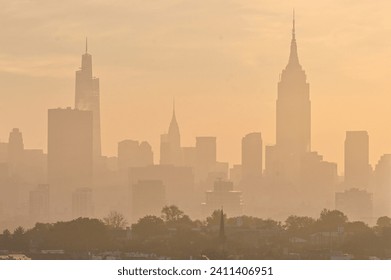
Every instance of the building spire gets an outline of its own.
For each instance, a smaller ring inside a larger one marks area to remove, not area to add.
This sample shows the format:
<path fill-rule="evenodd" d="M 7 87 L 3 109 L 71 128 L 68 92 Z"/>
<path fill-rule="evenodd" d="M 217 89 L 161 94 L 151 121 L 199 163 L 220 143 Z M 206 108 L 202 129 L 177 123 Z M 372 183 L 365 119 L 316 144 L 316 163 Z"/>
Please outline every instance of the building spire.
<path fill-rule="evenodd" d="M 293 8 L 293 20 L 292 25 L 293 23 L 292 30 L 292 36 L 291 43 L 289 60 L 288 65 L 300 65 L 299 62 L 297 50 L 297 46 L 295 32 L 295 11 Z"/>
<path fill-rule="evenodd" d="M 88 38 L 86 37 L 85 49 L 85 53 L 88 53 Z"/>
<path fill-rule="evenodd" d="M 293 9 L 293 24 L 292 33 L 292 37 L 295 41 L 295 9 Z"/>
<path fill-rule="evenodd" d="M 175 118 L 175 97 L 173 97 L 173 118 Z"/>

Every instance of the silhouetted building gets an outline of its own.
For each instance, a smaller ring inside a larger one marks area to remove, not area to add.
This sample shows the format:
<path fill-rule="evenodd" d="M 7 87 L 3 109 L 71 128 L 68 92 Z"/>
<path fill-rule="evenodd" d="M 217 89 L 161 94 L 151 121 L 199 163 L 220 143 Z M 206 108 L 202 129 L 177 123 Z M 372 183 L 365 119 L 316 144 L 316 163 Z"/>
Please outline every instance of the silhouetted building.
<path fill-rule="evenodd" d="M 142 180 L 137 183 L 132 185 L 132 189 L 133 193 L 132 198 L 132 220 L 135 221 L 147 215 L 151 215 L 160 216 L 162 208 L 166 205 L 165 192 L 165 187 L 161 180 Z"/>
<path fill-rule="evenodd" d="M 68 109 L 49 109 L 48 114 L 48 175 L 49 183 L 53 191 L 60 189 L 66 189 L 71 190 L 85 186 L 91 186 L 92 180 L 93 159 L 92 150 L 92 130 L 92 111 L 83 111 L 76 109 L 66 108 Z"/>
<path fill-rule="evenodd" d="M 347 187 L 367 188 L 369 184 L 371 169 L 369 162 L 369 137 L 367 131 L 346 131 L 345 148 L 345 155 L 344 159 L 345 165 L 345 183 Z"/>
<path fill-rule="evenodd" d="M 183 160 L 183 166 L 195 166 L 196 164 L 196 148 L 194 147 L 184 147 L 182 148 Z"/>
<path fill-rule="evenodd" d="M 88 188 L 77 188 L 72 194 L 72 214 L 73 218 L 85 217 L 89 217 L 89 218 L 93 217 L 94 213 L 93 201 L 92 194 L 92 189 Z"/>
<path fill-rule="evenodd" d="M 265 169 L 262 181 L 263 187 L 259 204 L 264 206 L 263 212 L 281 218 L 294 213 L 298 215 L 317 215 L 322 208 L 332 206 L 334 202 L 335 185 L 337 181 L 337 171 L 336 164 L 323 161 L 323 157 L 316 152 L 311 151 L 311 105 L 309 93 L 309 85 L 306 78 L 306 74 L 299 62 L 297 50 L 295 27 L 295 21 L 293 17 L 293 26 L 289 60 L 287 65 L 281 74 L 278 86 L 278 96 L 276 104 L 276 146 L 265 146 Z"/>
<path fill-rule="evenodd" d="M 142 142 L 140 145 L 138 141 L 130 140 L 124 140 L 118 143 L 118 166 L 119 170 L 126 170 L 130 167 L 140 167 L 144 166 L 153 165 L 153 153 L 150 145 L 146 142 Z"/>
<path fill-rule="evenodd" d="M 81 110 L 87 110 L 92 111 L 93 133 L 93 152 L 94 162 L 100 159 L 101 153 L 101 143 L 100 120 L 100 103 L 99 80 L 98 78 L 93 77 L 92 70 L 92 56 L 88 53 L 87 42 L 86 40 L 86 47 L 85 54 L 82 55 L 82 59 L 81 66 L 80 70 L 76 71 L 75 94 L 75 108 Z"/>
<path fill-rule="evenodd" d="M 0 163 L 4 163 L 8 162 L 8 143 L 1 143 L 0 141 Z"/>
<path fill-rule="evenodd" d="M 391 154 L 383 154 L 375 167 L 374 174 L 374 186 L 373 190 L 374 194 L 374 216 L 376 217 L 387 216 L 391 217 L 391 158 Z"/>
<path fill-rule="evenodd" d="M 216 161 L 216 137 L 196 137 L 196 161 L 197 165 L 204 166 L 211 166 L 215 165 Z"/>
<path fill-rule="evenodd" d="M 235 163 L 231 169 L 230 167 L 230 171 L 229 180 L 233 182 L 234 186 L 239 186 L 240 183 L 242 179 L 242 165 L 236 164 Z"/>
<path fill-rule="evenodd" d="M 160 164 L 166 165 L 171 164 L 177 166 L 182 165 L 182 150 L 180 144 L 180 133 L 178 124 L 176 119 L 175 110 L 175 103 L 173 109 L 173 113 L 168 132 L 169 133 L 161 135 L 160 152 Z"/>
<path fill-rule="evenodd" d="M 49 191 L 49 185 L 40 185 L 35 189 L 29 192 L 29 210 L 30 220 L 35 223 L 38 222 L 49 222 L 50 213 L 50 209 L 49 202 L 50 204 Z"/>
<path fill-rule="evenodd" d="M 20 173 L 20 168 L 22 164 L 23 160 L 23 156 L 24 148 L 23 138 L 22 134 L 18 128 L 14 128 L 10 133 L 9 137 L 8 150 L 7 157 L 8 155 L 8 162 L 11 174 L 16 174 Z"/>
<path fill-rule="evenodd" d="M 129 183 L 131 187 L 141 181 L 147 181 L 156 180 L 161 181 L 165 187 L 165 197 L 168 205 L 176 205 L 185 212 L 188 213 L 194 210 L 195 203 L 193 194 L 194 188 L 194 175 L 191 167 L 181 167 L 170 165 L 152 165 L 154 166 L 138 167 L 131 167 L 129 170 Z"/>
<path fill-rule="evenodd" d="M 204 215 L 209 215 L 215 211 L 221 209 L 222 206 L 229 217 L 230 216 L 233 217 L 242 215 L 242 201 L 241 197 L 242 193 L 239 191 L 234 191 L 233 187 L 233 183 L 228 181 L 217 180 L 214 184 L 213 190 L 206 192 L 206 201 L 202 204 L 204 213 Z"/>
<path fill-rule="evenodd" d="M 335 195 L 335 205 L 336 209 L 342 212 L 349 217 L 349 221 L 363 221 L 369 223 L 373 222 L 373 206 L 372 193 L 368 193 L 368 192 L 364 190 L 360 190 L 356 188 L 352 188 L 343 192 L 337 192 Z"/>
<path fill-rule="evenodd" d="M 295 21 L 293 18 L 293 26 L 289 60 L 286 68 L 282 71 L 278 85 L 278 96 L 276 104 L 276 147 L 272 149 L 267 147 L 266 154 L 270 159 L 266 159 L 266 164 L 267 173 L 277 175 L 280 182 L 293 183 L 297 183 L 300 179 L 301 158 L 303 154 L 311 151 L 311 103 L 309 97 L 309 85 L 306 80 L 306 74 L 299 62 L 297 48 L 295 33 Z"/>
<path fill-rule="evenodd" d="M 242 138 L 242 178 L 245 180 L 255 178 L 262 176 L 262 138 L 261 133 L 251 133 L 246 135 L 246 136 Z"/>

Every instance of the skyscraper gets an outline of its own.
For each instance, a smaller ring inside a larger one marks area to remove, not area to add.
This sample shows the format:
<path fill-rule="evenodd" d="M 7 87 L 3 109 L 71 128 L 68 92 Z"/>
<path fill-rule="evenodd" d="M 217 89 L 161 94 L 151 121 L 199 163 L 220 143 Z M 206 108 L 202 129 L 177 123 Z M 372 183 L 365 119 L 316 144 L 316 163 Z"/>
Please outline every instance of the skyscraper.
<path fill-rule="evenodd" d="M 71 190 L 82 187 L 89 187 L 92 182 L 92 162 L 93 158 L 92 153 L 92 111 L 82 111 L 75 109 L 68 108 L 66 109 L 50 109 L 48 112 L 48 177 L 50 185 L 55 192 L 58 188 Z"/>
<path fill-rule="evenodd" d="M 92 111 L 93 119 L 93 157 L 95 162 L 100 159 L 101 153 L 101 145 L 100 122 L 100 103 L 99 82 L 99 78 L 93 77 L 92 70 L 92 56 L 88 53 L 88 49 L 87 40 L 86 41 L 86 45 L 85 54 L 82 55 L 81 67 L 80 70 L 76 71 L 75 94 L 75 108 L 81 110 L 87 110 Z"/>
<path fill-rule="evenodd" d="M 292 35 L 289 58 L 287 66 L 282 71 L 278 85 L 278 97 L 276 103 L 276 145 L 266 147 L 266 168 L 265 173 L 274 176 L 280 182 L 298 184 L 301 174 L 301 161 L 304 154 L 311 151 L 311 105 L 309 97 L 309 85 L 306 80 L 306 74 L 299 62 L 296 39 L 295 28 L 295 18 L 293 14 L 293 22 Z"/>
<path fill-rule="evenodd" d="M 253 179 L 262 176 L 262 138 L 261 133 L 251 133 L 246 135 L 246 136 L 242 138 L 242 179 Z"/>
<path fill-rule="evenodd" d="M 371 168 L 369 162 L 369 137 L 367 131 L 346 131 L 345 148 L 345 154 L 344 158 L 345 166 L 344 168 L 345 172 L 345 183 L 347 187 L 364 188 L 368 187 L 369 183 Z"/>
<path fill-rule="evenodd" d="M 290 155 L 299 155 L 305 152 L 309 152 L 311 148 L 311 105 L 309 97 L 309 85 L 306 80 L 306 74 L 299 62 L 295 33 L 295 19 L 293 16 L 293 26 L 289 60 L 286 68 L 282 71 L 278 85 L 278 98 L 276 104 L 276 143 L 279 149 L 283 154 Z"/>
<path fill-rule="evenodd" d="M 168 133 L 161 135 L 160 158 L 160 164 L 170 164 L 178 166 L 182 164 L 182 152 L 180 144 L 180 133 L 178 124 L 176 119 L 175 108 L 175 102 L 173 105 L 173 112 L 171 121 L 169 127 Z"/>

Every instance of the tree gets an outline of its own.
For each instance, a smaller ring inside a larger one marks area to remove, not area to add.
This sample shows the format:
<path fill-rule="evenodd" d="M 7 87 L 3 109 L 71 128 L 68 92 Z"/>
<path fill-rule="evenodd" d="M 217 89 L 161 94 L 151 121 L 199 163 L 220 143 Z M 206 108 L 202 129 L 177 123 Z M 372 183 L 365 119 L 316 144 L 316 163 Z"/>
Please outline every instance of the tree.
<path fill-rule="evenodd" d="M 108 215 L 107 217 L 103 218 L 103 221 L 105 225 L 113 229 L 122 229 L 126 227 L 128 223 L 125 218 L 122 214 L 116 211 L 111 211 Z"/>
<path fill-rule="evenodd" d="M 220 225 L 221 217 L 221 210 L 215 210 L 210 216 L 206 218 L 207 225 L 208 227 L 213 226 L 215 226 Z M 224 219 L 226 219 L 226 214 L 224 214 Z"/>
<path fill-rule="evenodd" d="M 387 216 L 381 216 L 383 217 L 379 217 L 377 221 L 377 226 L 382 227 L 391 227 L 391 218 Z"/>
<path fill-rule="evenodd" d="M 170 223 L 175 222 L 179 220 L 184 217 L 184 212 L 180 210 L 177 206 L 173 205 L 169 206 L 165 206 L 161 211 L 162 215 L 161 216 L 164 221 Z"/>
<path fill-rule="evenodd" d="M 289 231 L 295 231 L 302 230 L 306 228 L 308 228 L 315 223 L 315 220 L 313 218 L 304 216 L 303 217 L 292 215 L 288 217 L 285 222 L 285 228 Z"/>
<path fill-rule="evenodd" d="M 137 223 L 132 225 L 132 229 L 137 236 L 141 238 L 147 238 L 149 237 L 161 235 L 165 233 L 167 229 L 162 219 L 158 217 L 150 215 L 149 215 L 140 219 Z"/>
<path fill-rule="evenodd" d="M 23 227 L 19 226 L 14 231 L 12 237 L 13 248 L 17 250 L 22 250 L 27 248 L 27 241 L 24 234 L 25 234 L 25 231 Z"/>
<path fill-rule="evenodd" d="M 334 231 L 345 224 L 348 220 L 347 216 L 343 213 L 341 211 L 324 209 L 321 213 L 317 223 L 320 227 L 321 230 Z"/>

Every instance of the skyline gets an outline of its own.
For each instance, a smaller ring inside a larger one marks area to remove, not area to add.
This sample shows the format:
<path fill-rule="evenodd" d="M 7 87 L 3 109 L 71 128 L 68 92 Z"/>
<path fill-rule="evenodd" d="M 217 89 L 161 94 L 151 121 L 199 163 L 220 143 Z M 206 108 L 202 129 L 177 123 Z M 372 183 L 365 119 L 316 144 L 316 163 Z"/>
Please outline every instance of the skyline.
<path fill-rule="evenodd" d="M 63 50 L 68 55 L 64 61 L 56 60 L 54 56 L 34 69 L 38 72 L 26 75 L 17 75 L 18 69 L 27 69 L 37 61 L 26 59 L 26 67 L 21 67 L 16 59 L 14 70 L 6 69 L 7 59 L 3 60 L 0 75 L 0 81 L 4 86 L 3 90 L 9 97 L 8 102 L 4 102 L 1 110 L 2 118 L 8 120 L 0 129 L 0 139 L 5 142 L 12 127 L 18 127 L 23 132 L 26 148 L 43 148 L 46 152 L 46 109 L 73 106 L 74 72 L 79 66 L 85 35 L 89 36 L 91 53 L 94 57 L 94 75 L 101 77 L 102 150 L 104 155 L 115 155 L 118 142 L 125 139 L 151 142 L 157 164 L 159 156 L 159 135 L 165 133 L 171 117 L 172 97 L 176 98 L 176 114 L 180 129 L 183 146 L 194 145 L 195 136 L 216 136 L 218 144 L 218 159 L 233 164 L 240 162 L 240 141 L 245 134 L 261 130 L 265 146 L 275 142 L 275 107 L 276 85 L 281 68 L 287 63 L 291 15 L 286 9 L 275 9 L 275 14 L 264 17 L 253 15 L 253 22 L 235 26 L 235 32 L 243 31 L 246 41 L 236 48 L 231 45 L 238 34 L 231 35 L 219 23 L 208 40 L 200 40 L 200 48 L 181 45 L 176 48 L 168 43 L 175 43 L 172 37 L 154 43 L 143 41 L 151 48 L 145 53 L 139 49 L 132 54 L 136 60 L 119 60 L 132 43 L 127 36 L 120 45 L 120 37 L 115 33 L 109 35 L 119 43 L 105 42 L 102 34 L 95 33 L 69 37 L 60 37 L 55 45 L 50 39 L 53 33 L 47 36 L 47 40 L 52 43 L 52 51 Z M 370 161 L 373 167 L 382 154 L 390 152 L 390 135 L 384 132 L 387 126 L 381 123 L 381 113 L 387 113 L 387 99 L 381 96 L 391 91 L 383 84 L 372 82 L 373 76 L 358 77 L 362 75 L 379 74 L 369 66 L 341 84 L 362 90 L 352 90 L 341 95 L 340 82 L 342 75 L 325 87 L 321 87 L 322 74 L 330 70 L 321 70 L 325 63 L 325 59 L 316 57 L 312 54 L 329 49 L 328 55 L 337 54 L 331 45 L 336 40 L 320 41 L 318 36 L 310 37 L 314 19 L 299 6 L 295 5 L 297 12 L 296 20 L 297 26 L 296 30 L 301 62 L 305 67 L 311 87 L 312 117 L 312 147 L 323 155 L 325 160 L 338 163 L 339 175 L 343 169 L 343 142 L 346 130 L 365 130 L 369 132 L 370 144 Z M 259 21 L 266 21 L 271 17 L 282 17 L 281 21 L 271 20 L 266 28 L 278 33 L 274 40 L 259 40 L 261 36 L 267 38 L 273 36 L 255 28 Z M 248 66 L 230 64 L 238 58 L 226 59 L 229 55 L 248 56 Z M 54 67 L 68 67 L 59 73 L 49 68 L 54 75 L 40 75 L 47 65 Z M 167 51 L 160 61 L 154 61 L 160 52 L 148 59 L 147 55 L 163 49 Z M 364 102 L 366 87 L 374 88 L 367 94 L 373 97 L 376 92 L 379 98 Z M 354 65 L 348 63 L 351 56 L 345 53 L 346 61 L 338 61 L 340 65 L 354 69 Z M 192 119 L 202 104 L 206 118 Z M 30 87 L 32 94 L 44 89 L 41 100 L 38 95 L 26 96 L 25 89 Z M 144 34 L 157 38 L 163 34 L 150 30 Z M 200 31 L 207 31 L 202 24 L 196 35 L 202 38 L 207 35 Z M 143 45 L 135 37 L 132 51 Z M 29 116 L 19 114 L 28 107 L 36 108 L 29 111 Z M 176 55 L 186 61 L 169 63 Z M 30 44 L 16 47 L 14 52 L 25 50 Z M 246 25 L 252 28 L 249 36 L 242 28 Z M 3 43 L 0 53 L 11 53 Z M 334 114 L 342 119 L 339 123 L 331 121 Z M 129 82 L 125 82 L 125 76 L 135 70 Z M 121 85 L 120 81 L 124 82 L 123 90 L 116 90 L 115 84 Z M 383 46 L 377 46 L 387 54 L 387 40 Z M 354 52 L 358 50 L 346 47 L 339 51 Z M 193 62 L 194 69 L 187 68 L 184 62 Z M 44 103 L 34 107 L 31 98 Z M 349 100 L 349 114 L 343 115 L 338 113 L 347 109 Z M 150 118 L 146 117 L 156 110 L 159 114 Z M 320 28 L 317 36 L 326 32 L 324 28 Z M 19 103 L 23 95 L 29 102 Z M 240 101 L 235 98 L 243 95 L 247 97 Z M 111 47 L 117 47 L 118 52 L 111 52 Z M 360 31 L 367 35 L 369 27 Z M 208 48 L 202 48 L 212 42 L 216 43 Z M 327 141 L 320 141 L 328 132 Z M 219 34 L 223 34 L 221 39 L 213 40 Z M 198 54 L 201 61 L 194 65 Z M 137 67 L 137 62 L 149 69 Z M 337 77 L 330 73 L 328 80 Z M 143 121 L 130 122 L 138 117 Z M 369 116 L 365 111 L 373 107 Z M 108 59 L 107 50 L 114 59 Z M 224 102 L 221 95 L 230 98 Z M 44 41 L 31 44 L 40 46 Z M 255 40 L 255 44 L 248 44 L 249 40 Z M 276 49 L 272 52 L 266 51 L 271 47 Z M 123 70 L 110 73 L 119 67 Z M 196 72 L 204 68 L 206 73 Z M 38 86 L 43 80 L 48 83 Z M 362 57 L 364 66 L 367 58 Z M 348 43 L 342 39 L 339 44 Z M 213 58 L 221 50 L 221 55 Z M 161 69 L 153 67 L 161 64 Z M 218 7 L 212 6 L 211 12 Z M 374 60 L 379 66 L 381 61 Z M 388 64 L 383 60 L 384 68 Z M 33 119 L 34 125 L 28 124 Z M 200 86 L 204 80 L 209 81 Z M 39 61 L 40 55 L 35 53 Z M 180 69 L 185 70 L 178 75 Z M 338 100 L 340 104 L 332 104 Z M 150 130 L 145 132 L 144 126 Z M 176 53 L 181 48 L 183 52 Z M 113 63 L 119 64 L 114 68 Z M 114 57 L 114 53 L 121 54 Z M 176 78 L 179 82 L 173 83 Z M 247 79 L 248 83 L 241 82 Z"/>

